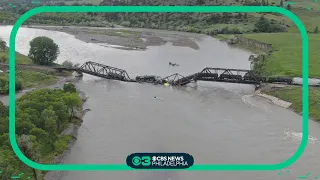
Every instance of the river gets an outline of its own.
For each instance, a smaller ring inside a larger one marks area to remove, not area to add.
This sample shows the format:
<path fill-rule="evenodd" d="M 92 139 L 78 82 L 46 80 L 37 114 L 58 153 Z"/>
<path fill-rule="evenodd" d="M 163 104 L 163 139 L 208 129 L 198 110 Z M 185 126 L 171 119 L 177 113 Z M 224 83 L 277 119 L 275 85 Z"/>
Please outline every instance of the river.
<path fill-rule="evenodd" d="M 193 156 L 196 164 L 240 164 L 253 163 L 262 164 L 279 163 L 291 157 L 300 145 L 302 117 L 291 111 L 275 105 L 268 100 L 252 95 L 254 87 L 247 85 L 205 82 L 198 82 L 191 87 L 177 88 L 165 87 L 146 84 L 128 83 L 102 79 L 85 74 L 82 80 L 76 82 L 76 86 L 87 94 L 89 98 L 84 107 L 92 110 L 86 113 L 83 124 L 79 131 L 79 136 L 69 155 L 65 160 L 64 164 L 124 164 L 127 156 L 135 152 L 187 152 Z M 59 63 L 68 60 L 77 63 L 83 63 L 87 61 L 93 61 L 127 70 L 130 77 L 138 75 L 158 75 L 164 77 L 177 72 L 183 75 L 188 75 L 199 71 L 206 67 L 236 68 L 249 69 L 248 59 L 250 52 L 230 47 L 225 43 L 204 35 L 190 35 L 198 45 L 200 49 L 196 50 L 190 48 L 173 46 L 169 43 L 161 46 L 148 47 L 148 51 L 126 51 L 83 42 L 66 33 L 34 29 L 20 28 L 17 37 L 17 51 L 23 54 L 27 54 L 29 49 L 29 41 L 38 36 L 46 36 L 52 38 L 59 45 L 61 53 L 58 58 Z M 63 180 L 191 180 L 223 179 L 230 180 L 268 180 L 273 179 L 292 180 L 311 172 L 310 179 L 320 175 L 320 143 L 313 138 L 320 138 L 320 124 L 310 120 L 309 127 L 311 136 L 307 149 L 300 159 L 289 168 L 291 172 L 282 171 L 283 176 L 277 174 L 281 171 L 246 172 L 188 172 L 174 171 L 166 172 L 162 171 L 116 172 L 103 171 L 69 172 L 64 176 Z M 11 28 L 2 26 L 0 30 L 0 36 L 8 42 Z M 168 67 L 169 61 L 181 64 L 177 67 Z M 164 101 L 154 100 L 154 96 L 161 97 Z"/>

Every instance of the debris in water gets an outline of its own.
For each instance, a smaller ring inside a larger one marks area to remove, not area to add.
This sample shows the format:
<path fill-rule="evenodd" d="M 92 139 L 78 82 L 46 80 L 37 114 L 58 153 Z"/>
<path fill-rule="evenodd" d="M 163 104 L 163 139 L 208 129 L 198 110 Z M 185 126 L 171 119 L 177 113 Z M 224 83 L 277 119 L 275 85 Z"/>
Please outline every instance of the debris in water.
<path fill-rule="evenodd" d="M 298 142 L 296 143 L 300 143 L 300 142 L 302 139 L 302 133 L 298 133 L 291 130 L 287 128 L 287 129 L 284 130 L 284 134 L 286 135 L 285 139 L 291 139 L 293 140 Z M 308 142 L 311 144 L 315 144 L 319 142 L 319 140 L 315 137 L 308 135 Z"/>
<path fill-rule="evenodd" d="M 179 64 L 169 62 L 169 66 L 179 66 Z"/>
<path fill-rule="evenodd" d="M 154 96 L 153 98 L 156 99 L 164 101 L 164 99 Z"/>

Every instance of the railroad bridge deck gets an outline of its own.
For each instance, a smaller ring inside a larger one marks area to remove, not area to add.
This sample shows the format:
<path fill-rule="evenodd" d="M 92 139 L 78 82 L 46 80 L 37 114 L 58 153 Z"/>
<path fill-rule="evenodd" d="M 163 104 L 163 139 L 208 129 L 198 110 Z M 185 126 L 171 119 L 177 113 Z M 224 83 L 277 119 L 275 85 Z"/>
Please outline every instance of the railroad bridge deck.
<path fill-rule="evenodd" d="M 174 86 L 183 86 L 188 84 L 192 82 L 201 81 L 225 82 L 229 83 L 252 84 L 257 86 L 263 83 L 281 83 L 292 84 L 292 78 L 272 77 L 264 77 L 256 76 L 252 70 L 236 69 L 220 68 L 216 68 L 206 67 L 201 71 L 188 76 L 183 76 L 180 74 L 176 73 L 172 75 L 162 78 L 158 76 L 149 75 L 145 76 L 136 76 L 135 80 L 130 78 L 128 74 L 125 70 L 89 61 L 84 64 L 78 68 L 59 67 L 54 69 L 61 71 L 75 71 L 79 73 L 84 73 L 99 77 L 129 82 L 147 83 L 160 84 L 168 83 Z"/>
<path fill-rule="evenodd" d="M 131 79 L 125 70 L 97 63 L 90 61 L 85 63 L 78 68 L 71 68 L 61 67 L 55 68 L 59 71 L 67 70 L 68 71 L 75 71 L 79 73 L 84 73 L 99 77 L 105 78 L 108 79 L 120 80 L 121 81 L 133 82 L 135 81 Z"/>

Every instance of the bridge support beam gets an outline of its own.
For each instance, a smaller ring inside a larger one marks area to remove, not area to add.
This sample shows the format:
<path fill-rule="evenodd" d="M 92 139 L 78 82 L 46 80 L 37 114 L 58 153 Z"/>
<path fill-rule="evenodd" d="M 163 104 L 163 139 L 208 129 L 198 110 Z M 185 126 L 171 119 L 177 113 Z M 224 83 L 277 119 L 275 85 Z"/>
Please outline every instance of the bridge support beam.
<path fill-rule="evenodd" d="M 75 71 L 75 76 L 78 77 L 83 77 L 83 73 L 79 71 Z"/>

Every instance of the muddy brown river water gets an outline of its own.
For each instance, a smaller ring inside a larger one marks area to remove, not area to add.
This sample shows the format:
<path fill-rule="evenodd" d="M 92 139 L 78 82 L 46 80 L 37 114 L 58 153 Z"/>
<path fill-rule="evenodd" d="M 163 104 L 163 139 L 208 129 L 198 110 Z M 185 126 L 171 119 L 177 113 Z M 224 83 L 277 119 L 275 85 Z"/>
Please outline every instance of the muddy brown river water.
<path fill-rule="evenodd" d="M 87 75 L 76 83 L 77 87 L 86 93 L 89 98 L 84 107 L 92 110 L 86 113 L 83 124 L 79 131 L 79 136 L 69 155 L 65 160 L 64 164 L 124 164 L 127 156 L 135 152 L 187 152 L 193 156 L 196 164 L 239 164 L 255 163 L 262 164 L 279 163 L 291 157 L 300 145 L 302 117 L 293 112 L 273 104 L 268 100 L 252 95 L 254 87 L 247 85 L 220 83 L 201 82 L 182 88 L 176 88 L 106 80 Z M 83 63 L 87 61 L 92 61 L 127 70 L 130 77 L 138 75 L 158 75 L 164 77 L 177 72 L 183 75 L 187 75 L 200 71 L 206 67 L 236 68 L 245 69 L 250 69 L 248 58 L 251 53 L 240 49 L 230 47 L 225 43 L 207 36 L 201 35 L 188 34 L 189 38 L 194 40 L 200 48 L 197 50 L 187 47 L 174 46 L 170 43 L 160 46 L 148 47 L 146 51 L 129 51 L 83 42 L 66 33 L 35 29 L 20 28 L 17 38 L 17 51 L 27 55 L 29 48 L 29 41 L 38 36 L 47 36 L 53 39 L 59 45 L 61 52 L 58 58 L 59 63 L 68 60 L 77 63 Z M 211 179 L 224 180 L 296 180 L 300 176 L 311 172 L 310 179 L 320 175 L 320 145 L 318 141 L 320 137 L 320 125 L 310 120 L 309 125 L 310 139 L 306 151 L 298 161 L 288 168 L 292 172 L 280 171 L 215 172 L 157 171 L 116 172 L 102 171 L 78 172 L 72 171 L 65 174 L 62 180 L 206 180 Z M 0 36 L 8 41 L 11 28 L 2 26 L 0 30 Z M 177 67 L 169 67 L 169 61 L 181 64 Z M 153 99 L 154 96 L 162 97 L 163 101 Z M 2 97 L 3 102 L 7 97 Z M 277 173 L 282 172 L 282 177 Z M 164 32 L 169 34 L 174 32 Z"/>

